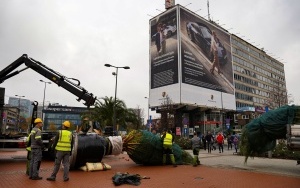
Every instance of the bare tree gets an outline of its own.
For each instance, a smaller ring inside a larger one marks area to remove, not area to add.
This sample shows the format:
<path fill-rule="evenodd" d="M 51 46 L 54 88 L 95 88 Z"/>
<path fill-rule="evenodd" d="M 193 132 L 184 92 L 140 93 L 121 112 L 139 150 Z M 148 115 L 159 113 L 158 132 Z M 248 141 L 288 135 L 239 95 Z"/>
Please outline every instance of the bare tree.
<path fill-rule="evenodd" d="M 267 104 L 271 109 L 275 109 L 281 107 L 281 106 L 289 104 L 287 91 L 283 84 L 281 82 L 277 81 L 275 81 L 275 86 L 274 84 L 272 88 L 271 86 L 270 99 L 267 103 Z"/>
<path fill-rule="evenodd" d="M 174 107 L 173 102 L 170 97 L 166 94 L 163 93 L 163 101 L 161 105 L 161 127 L 164 129 L 169 129 L 174 128 L 174 115 L 175 111 Z"/>

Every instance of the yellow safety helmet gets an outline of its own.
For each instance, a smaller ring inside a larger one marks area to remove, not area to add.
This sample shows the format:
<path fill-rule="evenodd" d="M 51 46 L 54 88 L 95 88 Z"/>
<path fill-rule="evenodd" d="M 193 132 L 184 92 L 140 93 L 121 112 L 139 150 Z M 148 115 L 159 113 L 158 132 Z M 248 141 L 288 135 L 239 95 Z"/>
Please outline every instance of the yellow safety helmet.
<path fill-rule="evenodd" d="M 65 123 L 64 121 L 62 125 L 64 125 L 64 126 L 69 128 L 70 126 L 70 122 L 69 121 L 65 121 Z"/>
<path fill-rule="evenodd" d="M 42 123 L 42 119 L 38 118 L 37 117 L 34 121 L 35 124 L 40 123 Z"/>

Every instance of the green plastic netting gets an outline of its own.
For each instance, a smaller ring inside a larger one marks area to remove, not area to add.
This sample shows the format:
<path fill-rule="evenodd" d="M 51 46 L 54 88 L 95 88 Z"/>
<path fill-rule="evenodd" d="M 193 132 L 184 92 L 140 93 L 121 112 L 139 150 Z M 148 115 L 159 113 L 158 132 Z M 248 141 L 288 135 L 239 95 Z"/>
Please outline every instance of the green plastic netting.
<path fill-rule="evenodd" d="M 151 133 L 152 132 L 141 130 L 134 130 L 129 133 L 123 141 L 123 150 L 125 150 L 129 156 L 134 162 L 138 164 L 149 165 L 161 165 L 162 163 L 163 150 L 162 141 L 160 137 Z M 181 149 L 177 144 L 173 144 L 173 151 L 175 158 L 177 164 L 192 164 L 192 157 L 189 153 L 184 150 Z M 167 164 L 168 162 L 170 163 L 171 162 L 167 160 Z"/>
<path fill-rule="evenodd" d="M 256 154 L 261 154 L 265 152 L 269 151 L 275 148 L 276 144 L 276 139 L 285 139 L 287 132 L 287 124 L 294 124 L 299 122 L 299 107 L 294 105 L 290 106 L 287 105 L 268 112 L 264 114 L 260 117 L 254 120 L 249 123 L 243 128 L 242 133 L 240 145 L 241 145 L 240 150 L 242 154 L 246 156 L 245 163 L 250 155 L 252 157 Z"/>

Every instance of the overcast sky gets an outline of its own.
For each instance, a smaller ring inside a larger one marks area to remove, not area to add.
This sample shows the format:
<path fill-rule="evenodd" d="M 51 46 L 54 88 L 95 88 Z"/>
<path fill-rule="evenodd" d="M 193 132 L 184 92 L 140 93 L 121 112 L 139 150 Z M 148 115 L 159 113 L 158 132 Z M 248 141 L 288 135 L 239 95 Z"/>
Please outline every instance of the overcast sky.
<path fill-rule="evenodd" d="M 144 109 L 147 116 L 147 101 L 144 97 L 148 96 L 149 86 L 149 19 L 164 11 L 164 0 L 100 0 L 0 0 L 0 71 L 22 55 L 26 54 L 65 76 L 80 79 L 82 87 L 99 98 L 107 96 L 114 96 L 115 88 L 115 77 L 111 74 L 116 70 L 103 65 L 107 63 L 117 66 L 130 66 L 129 70 L 119 69 L 117 97 L 122 100 L 131 108 L 139 107 Z M 300 105 L 300 88 L 299 84 L 300 62 L 300 0 L 209 0 L 209 6 L 210 18 L 217 22 L 230 32 L 234 33 L 260 48 L 264 48 L 266 52 L 284 63 L 288 93 L 294 95 L 295 103 Z M 40 80 L 49 81 L 29 68 L 23 72 L 5 81 L 0 86 L 5 88 L 5 98 L 12 97 L 16 95 L 24 95 L 26 99 L 35 100 L 42 103 L 43 99 L 44 84 Z M 70 106 L 84 106 L 81 102 L 77 102 L 74 95 L 54 84 L 47 85 L 45 101 Z M 195 12 L 203 17 L 208 18 L 207 0 L 176 0 L 174 4 L 179 4 Z M 159 115 L 151 113 L 154 117 Z"/>

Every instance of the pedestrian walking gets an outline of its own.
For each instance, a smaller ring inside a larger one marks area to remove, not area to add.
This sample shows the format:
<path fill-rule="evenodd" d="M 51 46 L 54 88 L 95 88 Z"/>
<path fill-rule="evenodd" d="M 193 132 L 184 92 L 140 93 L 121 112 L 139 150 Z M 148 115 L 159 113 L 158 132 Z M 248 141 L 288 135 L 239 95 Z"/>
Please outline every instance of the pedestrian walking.
<path fill-rule="evenodd" d="M 234 138 L 233 142 L 235 150 L 235 153 L 237 153 L 238 148 L 238 144 L 239 140 L 237 135 L 235 135 Z"/>
<path fill-rule="evenodd" d="M 219 132 L 216 138 L 217 144 L 218 144 L 219 152 L 220 154 L 222 152 L 223 154 L 223 147 L 224 141 L 224 137 L 221 132 Z"/>
<path fill-rule="evenodd" d="M 170 130 L 166 131 L 167 130 L 164 130 L 164 134 L 162 135 L 163 145 L 163 165 L 167 164 L 166 163 L 166 160 L 167 154 L 170 158 L 171 162 L 174 167 L 177 167 L 175 160 L 174 153 L 173 155 L 172 147 L 174 140 L 174 136 L 172 135 Z"/>
<path fill-rule="evenodd" d="M 30 143 L 31 153 L 30 166 L 29 175 L 29 179 L 36 180 L 40 180 L 43 178 L 39 176 L 39 169 L 41 164 L 42 156 L 42 151 L 44 148 L 44 147 L 42 139 L 41 129 L 43 125 L 43 123 L 41 119 L 40 118 L 36 118 L 34 121 L 35 126 L 31 131 L 30 135 L 30 139 L 31 145 Z"/>
<path fill-rule="evenodd" d="M 202 140 L 204 150 L 206 150 L 206 141 L 205 136 L 207 135 L 203 134 L 201 138 Z"/>
<path fill-rule="evenodd" d="M 230 133 L 227 137 L 228 151 L 230 147 L 231 151 L 232 150 L 233 138 L 231 134 Z"/>
<path fill-rule="evenodd" d="M 63 181 L 69 181 L 69 169 L 70 167 L 69 158 L 72 152 L 73 140 L 72 134 L 69 130 L 70 126 L 70 122 L 69 121 L 65 121 L 62 125 L 62 130 L 58 131 L 54 141 L 53 148 L 55 148 L 56 152 L 55 162 L 53 171 L 51 175 L 47 180 L 50 181 L 54 181 L 56 180 L 56 176 L 59 170 L 61 164 L 62 162 L 64 172 L 63 175 Z"/>
<path fill-rule="evenodd" d="M 206 136 L 205 137 L 207 143 L 208 153 L 211 153 L 212 148 L 213 144 L 213 140 L 214 140 L 212 135 L 211 132 L 208 132 Z"/>
<path fill-rule="evenodd" d="M 199 157 L 198 154 L 199 156 L 200 146 L 200 138 L 198 137 L 196 132 L 194 132 L 194 135 L 192 139 L 191 138 L 191 143 L 194 157 L 193 158 L 193 166 L 196 167 L 198 165 L 200 165 Z"/>

